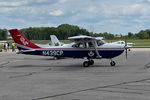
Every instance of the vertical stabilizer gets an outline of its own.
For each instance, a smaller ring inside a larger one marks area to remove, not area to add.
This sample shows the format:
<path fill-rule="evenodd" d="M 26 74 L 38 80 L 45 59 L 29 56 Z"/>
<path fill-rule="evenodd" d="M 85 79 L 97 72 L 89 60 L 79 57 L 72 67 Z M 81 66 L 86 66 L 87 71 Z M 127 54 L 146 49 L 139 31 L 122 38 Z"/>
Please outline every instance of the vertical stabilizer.
<path fill-rule="evenodd" d="M 16 46 L 17 46 L 19 50 L 25 50 L 32 49 L 41 48 L 30 41 L 17 29 L 11 29 L 10 31 L 9 29 L 10 35 L 11 35 L 13 39 L 16 44 Z"/>
<path fill-rule="evenodd" d="M 50 35 L 51 41 L 51 45 L 54 46 L 61 46 L 62 44 L 55 35 Z"/>

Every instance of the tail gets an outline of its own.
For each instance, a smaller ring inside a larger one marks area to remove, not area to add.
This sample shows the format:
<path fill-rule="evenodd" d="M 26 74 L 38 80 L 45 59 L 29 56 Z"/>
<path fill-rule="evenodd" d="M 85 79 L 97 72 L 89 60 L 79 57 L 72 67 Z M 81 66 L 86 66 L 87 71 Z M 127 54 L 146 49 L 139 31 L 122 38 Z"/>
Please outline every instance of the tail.
<path fill-rule="evenodd" d="M 40 47 L 29 41 L 18 29 L 12 29 L 8 31 L 10 32 L 10 34 L 12 37 L 16 45 L 19 50 L 19 51 L 26 50 L 36 49 L 40 48 Z"/>
<path fill-rule="evenodd" d="M 52 46 L 61 46 L 62 44 L 55 35 L 50 35 L 51 41 Z"/>

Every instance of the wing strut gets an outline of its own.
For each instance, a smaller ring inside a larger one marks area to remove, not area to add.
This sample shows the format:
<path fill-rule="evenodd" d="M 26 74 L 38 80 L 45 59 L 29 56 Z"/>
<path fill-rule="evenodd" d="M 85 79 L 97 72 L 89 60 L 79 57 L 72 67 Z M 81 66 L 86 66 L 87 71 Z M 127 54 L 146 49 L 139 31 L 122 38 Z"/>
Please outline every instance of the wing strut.
<path fill-rule="evenodd" d="M 98 50 L 97 50 L 95 41 L 92 41 L 92 43 L 93 45 L 98 58 L 99 59 L 101 59 L 101 56 L 99 54 Z"/>

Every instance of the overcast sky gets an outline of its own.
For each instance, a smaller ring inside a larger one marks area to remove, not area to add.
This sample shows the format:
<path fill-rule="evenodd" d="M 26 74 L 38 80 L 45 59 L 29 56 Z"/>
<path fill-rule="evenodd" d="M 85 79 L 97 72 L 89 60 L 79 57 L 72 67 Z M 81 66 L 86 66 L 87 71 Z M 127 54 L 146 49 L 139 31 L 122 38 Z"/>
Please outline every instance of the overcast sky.
<path fill-rule="evenodd" d="M 36 27 L 50 27 L 55 26 L 55 27 L 61 24 L 68 24 L 77 25 L 83 28 L 85 28 L 89 31 L 98 32 L 96 33 L 102 32 L 106 32 L 117 33 L 128 34 L 126 33 L 131 32 L 135 33 L 143 29 L 150 29 L 150 0 L 0 0 L 0 28 L 5 28 L 9 29 L 12 28 L 16 28 L 21 29 L 19 28 Z"/>

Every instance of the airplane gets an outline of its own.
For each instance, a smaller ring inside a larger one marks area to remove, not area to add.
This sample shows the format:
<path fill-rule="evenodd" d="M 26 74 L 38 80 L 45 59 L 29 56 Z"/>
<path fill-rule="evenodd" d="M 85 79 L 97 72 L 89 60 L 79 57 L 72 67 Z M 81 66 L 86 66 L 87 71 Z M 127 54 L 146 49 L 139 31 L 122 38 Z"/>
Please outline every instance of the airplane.
<path fill-rule="evenodd" d="M 61 46 L 65 43 L 60 42 L 56 36 L 54 35 L 50 35 L 51 41 L 51 46 Z"/>
<path fill-rule="evenodd" d="M 126 48 L 130 48 L 133 47 L 134 43 L 128 42 L 126 43 L 126 41 L 115 41 L 117 42 L 113 42 L 111 43 L 121 44 L 125 44 L 127 45 Z"/>
<path fill-rule="evenodd" d="M 85 60 L 83 63 L 83 67 L 87 67 L 94 64 L 94 60 L 92 59 L 110 59 L 110 64 L 111 66 L 115 66 L 116 65 L 115 61 L 112 60 L 113 58 L 118 56 L 122 54 L 125 50 L 127 51 L 126 46 L 126 44 L 122 44 L 106 43 L 102 41 L 99 38 L 99 40 L 94 37 L 82 35 L 78 36 L 69 37 L 68 39 L 74 42 L 60 46 L 53 46 L 41 47 L 35 44 L 30 41 L 17 29 L 12 29 L 10 30 L 9 31 L 19 51 L 19 53 L 23 54 L 36 55 L 47 56 L 60 57 L 77 58 L 81 58 Z M 127 56 L 127 52 L 124 52 L 126 53 L 126 57 Z"/>

